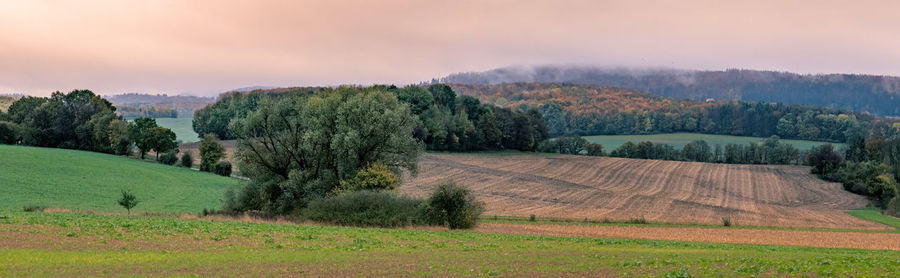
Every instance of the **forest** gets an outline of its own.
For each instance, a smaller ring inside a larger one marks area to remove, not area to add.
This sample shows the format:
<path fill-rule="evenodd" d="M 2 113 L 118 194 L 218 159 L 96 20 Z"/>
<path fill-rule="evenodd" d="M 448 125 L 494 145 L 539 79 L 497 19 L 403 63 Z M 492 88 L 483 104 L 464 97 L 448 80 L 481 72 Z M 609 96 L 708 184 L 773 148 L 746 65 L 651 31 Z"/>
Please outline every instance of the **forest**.
<path fill-rule="evenodd" d="M 534 67 L 507 67 L 483 72 L 459 73 L 431 81 L 444 83 L 478 85 L 491 85 L 503 83 L 530 82 L 584 84 L 629 88 L 663 97 L 701 101 L 711 98 L 717 100 L 736 100 L 768 103 L 773 102 L 789 104 L 812 105 L 829 108 L 850 110 L 884 116 L 900 116 L 900 77 L 851 74 L 799 74 L 784 72 L 732 69 L 721 71 L 696 71 L 692 70 L 609 68 L 562 66 L 538 66 Z"/>
<path fill-rule="evenodd" d="M 774 135 L 787 139 L 799 139 L 838 142 L 843 142 L 855 136 L 866 137 L 871 131 L 880 134 L 893 132 L 899 124 L 894 120 L 846 111 L 809 106 L 789 105 L 774 103 L 734 101 L 710 101 L 674 100 L 622 88 L 552 83 L 507 83 L 496 85 L 450 85 L 461 94 L 478 98 L 484 102 L 503 107 L 512 107 L 518 109 L 536 108 L 543 114 L 550 136 L 620 134 L 643 134 L 685 132 L 744 136 L 767 137 Z"/>

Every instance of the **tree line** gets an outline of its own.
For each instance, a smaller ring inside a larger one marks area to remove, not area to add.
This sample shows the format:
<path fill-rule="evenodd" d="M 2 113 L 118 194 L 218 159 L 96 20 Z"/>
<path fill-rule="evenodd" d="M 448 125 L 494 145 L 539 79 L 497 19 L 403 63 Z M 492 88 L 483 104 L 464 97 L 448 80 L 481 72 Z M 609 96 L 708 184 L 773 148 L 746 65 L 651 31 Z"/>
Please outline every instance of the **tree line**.
<path fill-rule="evenodd" d="M 680 150 L 675 148 L 671 145 L 646 141 L 636 143 L 629 141 L 607 153 L 601 144 L 589 142 L 578 135 L 560 137 L 548 140 L 541 144 L 538 150 L 542 152 L 595 156 L 605 156 L 627 158 L 719 163 L 738 164 L 806 164 L 805 153 L 798 150 L 791 145 L 780 141 L 779 137 L 773 136 L 760 142 L 753 142 L 743 145 L 739 144 L 711 145 L 704 140 L 695 140 L 684 145 Z"/>
<path fill-rule="evenodd" d="M 28 96 L 19 99 L 11 105 L 7 113 L 0 112 L 0 143 L 83 150 L 121 155 L 131 155 L 132 146 L 137 148 L 141 158 L 151 150 L 156 152 L 159 160 L 159 154 L 169 152 L 177 147 L 176 136 L 170 129 L 158 126 L 153 118 L 138 118 L 129 123 L 120 115 L 116 114 L 117 108 L 108 101 L 89 90 L 75 90 L 68 93 L 54 92 L 49 98 Z"/>
<path fill-rule="evenodd" d="M 441 84 L 437 84 L 425 88 L 417 86 L 398 87 L 394 86 L 374 86 L 366 90 L 377 90 L 389 92 L 403 104 L 408 105 L 414 117 L 412 135 L 425 144 L 426 149 L 440 151 L 472 151 L 512 149 L 526 151 L 532 151 L 549 136 L 542 114 L 536 109 L 511 109 L 482 104 L 477 98 L 457 95 L 451 87 Z M 246 93 L 234 92 L 222 95 L 216 103 L 195 112 L 193 127 L 200 134 L 212 133 L 222 139 L 234 139 L 238 138 L 230 126 L 231 120 L 243 118 L 259 108 L 261 99 L 275 100 L 308 97 L 328 88 L 289 88 L 273 90 L 259 90 Z"/>

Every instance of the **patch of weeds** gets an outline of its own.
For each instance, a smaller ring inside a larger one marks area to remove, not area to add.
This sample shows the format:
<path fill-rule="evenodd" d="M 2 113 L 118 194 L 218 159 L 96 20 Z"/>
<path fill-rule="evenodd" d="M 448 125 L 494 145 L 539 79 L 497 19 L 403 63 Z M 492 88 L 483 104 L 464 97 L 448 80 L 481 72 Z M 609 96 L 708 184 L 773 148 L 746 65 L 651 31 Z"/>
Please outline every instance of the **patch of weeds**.
<path fill-rule="evenodd" d="M 23 207 L 24 212 L 45 212 L 43 211 L 47 208 L 46 207 L 37 205 L 29 205 Z"/>
<path fill-rule="evenodd" d="M 648 224 L 651 223 L 647 220 L 646 220 L 644 216 L 641 216 L 641 217 L 629 219 L 626 223 L 631 224 Z"/>
<path fill-rule="evenodd" d="M 686 267 L 682 266 L 680 269 L 676 269 L 668 272 L 661 277 L 672 278 L 687 278 L 694 277 L 687 271 Z"/>

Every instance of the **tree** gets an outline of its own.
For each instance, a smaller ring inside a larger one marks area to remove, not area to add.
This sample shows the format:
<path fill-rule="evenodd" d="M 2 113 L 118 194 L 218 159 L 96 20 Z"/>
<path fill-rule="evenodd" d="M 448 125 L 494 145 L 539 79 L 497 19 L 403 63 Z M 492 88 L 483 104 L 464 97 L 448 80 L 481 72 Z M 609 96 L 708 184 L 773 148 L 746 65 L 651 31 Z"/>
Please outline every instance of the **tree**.
<path fill-rule="evenodd" d="M 224 148 L 217 140 L 214 134 L 208 132 L 203 138 L 200 143 L 200 151 L 199 149 L 201 160 L 200 171 L 210 172 L 214 170 L 216 165 L 224 156 Z"/>
<path fill-rule="evenodd" d="M 436 85 L 431 85 L 428 89 L 433 96 L 436 105 L 447 107 L 451 111 L 456 111 L 456 93 L 448 85 L 442 84 L 434 84 Z"/>
<path fill-rule="evenodd" d="M 154 128 L 158 127 L 154 118 L 141 118 L 137 118 L 128 124 L 128 136 L 134 143 L 140 153 L 140 158 L 143 160 L 147 152 L 152 149 L 154 144 L 153 129 Z"/>
<path fill-rule="evenodd" d="M 157 156 L 157 160 L 159 160 L 160 153 L 164 153 L 177 148 L 178 146 L 177 142 L 175 141 L 176 137 L 175 133 L 171 130 L 167 128 L 157 126 L 150 129 L 149 148 L 156 152 Z"/>
<path fill-rule="evenodd" d="M 340 181 L 352 179 L 360 169 L 377 162 L 382 163 L 393 172 L 399 174 L 401 169 L 407 169 L 413 173 L 417 171 L 417 160 L 422 151 L 422 144 L 411 136 L 415 120 L 408 105 L 400 103 L 394 95 L 378 87 L 363 88 L 341 87 L 336 89 L 324 89 L 311 97 L 295 96 L 283 98 L 278 101 L 262 100 L 258 109 L 243 119 L 233 119 L 231 129 L 238 138 L 236 156 L 240 163 L 241 173 L 249 177 L 250 181 L 237 196 L 237 210 L 261 210 L 273 213 L 287 213 L 304 207 L 309 200 L 324 196 L 338 188 Z"/>
<path fill-rule="evenodd" d="M 118 200 L 118 204 L 127 210 L 129 215 L 130 215 L 130 210 L 136 206 L 140 201 L 138 200 L 137 199 L 135 195 L 128 190 L 122 190 L 121 194 L 121 198 Z"/>

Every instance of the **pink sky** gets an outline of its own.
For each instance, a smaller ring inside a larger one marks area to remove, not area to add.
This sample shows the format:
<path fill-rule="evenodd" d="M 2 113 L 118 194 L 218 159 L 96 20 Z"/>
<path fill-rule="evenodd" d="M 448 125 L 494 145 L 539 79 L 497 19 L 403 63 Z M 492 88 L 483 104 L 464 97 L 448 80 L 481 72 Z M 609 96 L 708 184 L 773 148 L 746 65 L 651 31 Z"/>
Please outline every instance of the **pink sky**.
<path fill-rule="evenodd" d="M 34 1 L 9 1 L 0 4 L 0 93 L 47 95 L 52 91 L 86 88 L 105 95 L 129 92 L 211 95 L 230 89 L 255 85 L 292 86 L 387 83 L 409 84 L 457 72 L 484 70 L 511 65 L 565 64 L 703 69 L 745 68 L 815 73 L 860 73 L 900 75 L 900 1 L 421 1 Z"/>

